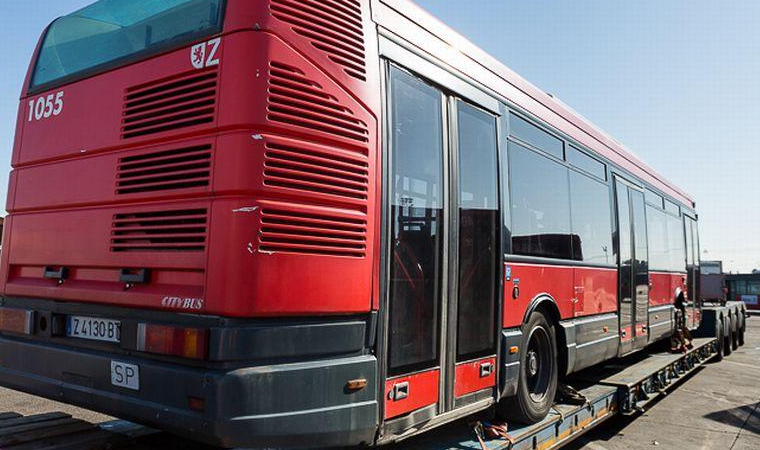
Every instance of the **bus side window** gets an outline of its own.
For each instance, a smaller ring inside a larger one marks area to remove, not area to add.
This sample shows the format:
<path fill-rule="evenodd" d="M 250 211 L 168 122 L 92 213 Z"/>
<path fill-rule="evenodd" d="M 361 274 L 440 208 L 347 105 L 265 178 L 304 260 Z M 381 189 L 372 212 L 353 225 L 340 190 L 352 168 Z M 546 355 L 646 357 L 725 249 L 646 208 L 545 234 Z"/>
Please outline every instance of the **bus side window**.
<path fill-rule="evenodd" d="M 570 220 L 568 169 L 561 164 L 541 155 L 518 144 L 510 142 L 509 146 L 511 191 L 512 237 L 513 253 L 518 255 L 566 259 L 572 259 L 572 242 Z"/>

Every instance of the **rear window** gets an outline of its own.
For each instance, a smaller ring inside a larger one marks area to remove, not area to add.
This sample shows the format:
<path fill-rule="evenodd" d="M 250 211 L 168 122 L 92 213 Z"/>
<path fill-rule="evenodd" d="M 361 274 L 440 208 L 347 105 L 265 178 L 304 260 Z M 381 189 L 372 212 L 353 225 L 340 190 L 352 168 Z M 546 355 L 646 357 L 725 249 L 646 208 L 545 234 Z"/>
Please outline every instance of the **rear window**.
<path fill-rule="evenodd" d="M 49 27 L 37 60 L 32 79 L 32 90 L 123 64 L 184 44 L 205 35 L 213 34 L 221 30 L 224 0 L 101 0 L 89 6 L 57 20 Z"/>

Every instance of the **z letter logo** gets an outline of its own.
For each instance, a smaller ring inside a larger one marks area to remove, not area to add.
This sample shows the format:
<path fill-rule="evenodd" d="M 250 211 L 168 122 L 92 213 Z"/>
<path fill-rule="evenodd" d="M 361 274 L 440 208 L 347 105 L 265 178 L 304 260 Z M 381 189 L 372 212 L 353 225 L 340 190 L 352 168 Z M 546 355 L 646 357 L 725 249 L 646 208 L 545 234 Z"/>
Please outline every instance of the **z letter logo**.
<path fill-rule="evenodd" d="M 219 59 L 217 56 L 217 52 L 221 42 L 221 38 L 217 38 L 207 42 L 195 45 L 191 49 L 191 62 L 194 68 L 199 69 L 219 65 Z"/>

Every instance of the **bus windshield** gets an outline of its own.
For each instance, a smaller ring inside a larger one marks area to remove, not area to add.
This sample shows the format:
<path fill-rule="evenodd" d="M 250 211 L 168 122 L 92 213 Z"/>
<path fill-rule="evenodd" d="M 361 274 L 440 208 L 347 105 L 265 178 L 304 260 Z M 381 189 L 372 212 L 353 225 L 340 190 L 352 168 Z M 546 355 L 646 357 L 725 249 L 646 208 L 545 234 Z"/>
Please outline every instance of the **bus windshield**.
<path fill-rule="evenodd" d="M 221 30 L 222 5 L 225 0 L 101 0 L 69 15 L 59 18 L 49 28 L 44 39 L 34 71 L 31 85 L 32 89 L 129 62 L 179 45 L 205 35 L 213 34 Z"/>

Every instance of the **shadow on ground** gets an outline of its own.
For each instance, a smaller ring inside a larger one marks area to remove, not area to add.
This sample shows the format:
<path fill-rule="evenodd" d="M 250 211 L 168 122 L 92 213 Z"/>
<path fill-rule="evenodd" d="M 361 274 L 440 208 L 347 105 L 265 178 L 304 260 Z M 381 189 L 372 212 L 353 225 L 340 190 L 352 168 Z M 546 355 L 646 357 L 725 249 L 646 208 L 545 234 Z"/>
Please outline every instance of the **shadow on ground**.
<path fill-rule="evenodd" d="M 758 407 L 760 403 L 755 403 L 710 413 L 703 417 L 720 423 L 732 426 L 738 429 L 742 429 L 748 432 L 760 435 L 760 420 L 753 420 L 753 416 L 757 413 Z"/>

